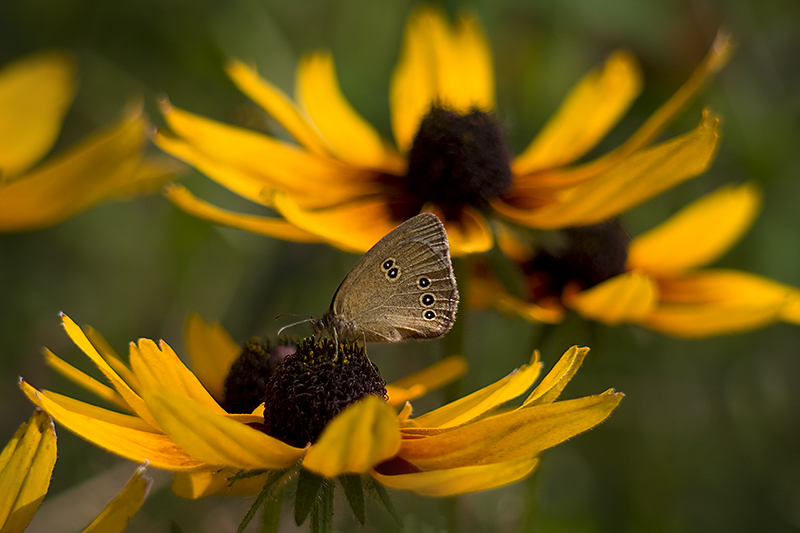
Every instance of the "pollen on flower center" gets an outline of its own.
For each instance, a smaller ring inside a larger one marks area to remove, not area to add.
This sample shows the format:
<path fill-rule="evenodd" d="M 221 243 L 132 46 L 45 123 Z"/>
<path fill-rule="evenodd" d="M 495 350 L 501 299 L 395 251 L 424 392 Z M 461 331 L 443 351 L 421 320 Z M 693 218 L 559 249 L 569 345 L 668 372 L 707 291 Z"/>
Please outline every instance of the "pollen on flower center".
<path fill-rule="evenodd" d="M 298 346 L 295 353 L 286 357 L 282 364 L 274 369 L 267 386 L 264 416 L 265 432 L 289 444 L 299 447 L 315 442 L 327 424 L 343 409 L 367 395 L 372 394 L 387 400 L 386 383 L 377 368 L 368 358 L 364 348 L 355 343 L 335 345 L 330 339 L 305 338 Z"/>
<path fill-rule="evenodd" d="M 565 229 L 562 233 L 565 241 L 549 250 L 542 250 L 522 267 L 529 281 L 529 294 L 534 301 L 547 297 L 559 297 L 567 283 L 576 283 L 580 289 L 587 289 L 624 272 L 627 259 L 627 252 L 630 239 L 620 224 L 613 220 L 589 226 Z"/>
<path fill-rule="evenodd" d="M 465 115 L 434 105 L 423 119 L 410 151 L 406 179 L 408 190 L 418 203 L 417 210 L 429 202 L 439 205 L 447 218 L 454 218 L 460 207 L 467 204 L 481 207 L 489 200 L 508 190 L 512 184 L 509 152 L 501 126 L 492 115 L 475 109 Z"/>

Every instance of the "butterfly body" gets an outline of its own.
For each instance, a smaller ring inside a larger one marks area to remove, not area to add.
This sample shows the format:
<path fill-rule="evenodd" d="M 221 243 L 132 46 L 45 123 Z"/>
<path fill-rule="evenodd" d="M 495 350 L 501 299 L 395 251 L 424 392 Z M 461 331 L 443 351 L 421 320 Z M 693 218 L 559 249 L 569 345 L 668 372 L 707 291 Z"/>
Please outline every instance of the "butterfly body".
<path fill-rule="evenodd" d="M 450 257 L 446 233 L 442 224 L 436 216 L 430 213 L 423 213 L 406 221 L 384 237 L 364 255 L 343 280 L 333 297 L 330 308 L 320 319 L 312 319 L 312 325 L 316 334 L 326 333 L 340 342 L 346 343 L 361 340 L 368 342 L 400 342 L 404 340 L 437 338 L 449 331 L 455 320 L 459 297 Z"/>

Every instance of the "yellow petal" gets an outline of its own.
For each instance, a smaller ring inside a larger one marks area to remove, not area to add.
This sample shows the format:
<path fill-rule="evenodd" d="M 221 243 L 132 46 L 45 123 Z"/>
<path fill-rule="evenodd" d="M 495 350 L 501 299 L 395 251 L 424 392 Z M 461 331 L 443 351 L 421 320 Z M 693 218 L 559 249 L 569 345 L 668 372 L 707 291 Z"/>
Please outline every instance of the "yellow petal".
<path fill-rule="evenodd" d="M 205 464 L 190 456 L 173 442 L 170 438 L 162 434 L 129 427 L 108 421 L 103 418 L 121 420 L 125 415 L 114 413 L 51 393 L 38 391 L 26 383 L 21 381 L 20 387 L 31 401 L 43 409 L 60 424 L 95 445 L 128 459 L 138 462 L 149 461 L 151 465 L 157 468 L 174 471 L 189 470 L 201 467 Z M 84 413 L 98 414 L 104 411 L 108 414 L 101 419 Z"/>
<path fill-rule="evenodd" d="M 476 253 L 486 252 L 492 248 L 494 241 L 492 234 L 485 216 L 472 206 L 464 206 L 461 210 L 460 219 L 456 221 L 446 220 L 441 211 L 434 205 L 427 205 L 423 207 L 423 211 L 430 211 L 438 215 L 444 222 L 448 235 L 448 239 L 451 255 L 455 257 Z"/>
<path fill-rule="evenodd" d="M 297 79 L 297 101 L 304 107 L 314 124 L 328 142 L 335 157 L 352 165 L 377 169 L 392 173 L 402 173 L 406 165 L 393 150 L 386 145 L 378 132 L 355 111 L 341 92 L 337 79 L 332 56 L 327 53 L 317 53 L 305 57 L 298 66 Z"/>
<path fill-rule="evenodd" d="M 494 307 L 500 312 L 521 317 L 531 322 L 554 323 L 559 323 L 564 319 L 565 311 L 558 302 L 550 302 L 555 305 L 542 305 L 522 300 L 506 293 L 504 288 L 495 280 L 475 275 L 470 281 L 469 290 L 469 303 L 479 308 Z"/>
<path fill-rule="evenodd" d="M 515 175 L 522 175 L 572 162 L 583 155 L 605 136 L 627 110 L 641 90 L 641 75 L 636 61 L 629 53 L 618 51 L 610 56 L 602 70 L 598 69 L 585 76 L 571 91 L 559 109 L 524 152 L 513 161 L 512 169 Z"/>
<path fill-rule="evenodd" d="M 306 205 L 319 206 L 339 202 L 354 195 L 365 194 L 379 190 L 373 182 L 374 172 L 345 165 L 332 159 L 307 152 L 292 144 L 280 141 L 260 133 L 228 125 L 186 112 L 164 101 L 161 105 L 163 115 L 172 133 L 159 130 L 154 141 L 161 149 L 194 166 L 213 180 L 237 194 L 254 202 L 268 204 L 269 197 L 264 191 L 276 190 L 294 195 Z"/>
<path fill-rule="evenodd" d="M 759 328 L 784 318 L 784 314 L 800 302 L 800 292 L 796 289 L 753 274 L 729 270 L 704 270 L 660 281 L 662 303 L 642 320 L 643 325 L 661 332 L 680 337 L 695 338 L 742 332 Z"/>
<path fill-rule="evenodd" d="M 573 346 L 562 356 L 553 368 L 536 387 L 526 399 L 523 404 L 524 407 L 551 403 L 555 401 L 580 367 L 590 348 Z"/>
<path fill-rule="evenodd" d="M 225 414 L 224 410 L 214 399 L 203 386 L 197 378 L 183 363 L 174 351 L 163 340 L 158 347 L 152 340 L 143 338 L 136 345 L 131 342 L 130 351 L 131 365 L 141 384 L 143 391 L 159 391 L 167 389 L 176 394 L 184 396 L 214 413 Z"/>
<path fill-rule="evenodd" d="M 133 372 L 99 332 L 89 325 L 84 325 L 82 329 L 86 336 L 97 351 L 119 376 L 135 390 L 139 390 L 139 385 L 138 380 Z"/>
<path fill-rule="evenodd" d="M 296 242 L 322 242 L 321 238 L 298 228 L 282 219 L 237 213 L 219 208 L 201 200 L 194 196 L 183 186 L 172 184 L 165 191 L 166 196 L 179 208 L 192 215 L 210 222 L 248 231 L 258 234 Z"/>
<path fill-rule="evenodd" d="M 274 206 L 286 220 L 304 231 L 317 235 L 331 244 L 346 251 L 364 253 L 386 234 L 393 230 L 400 222 L 394 220 L 386 203 L 380 198 L 362 200 L 323 210 L 305 210 L 284 195 L 276 194 L 274 198 Z"/>
<path fill-rule="evenodd" d="M 484 35 L 476 19 L 468 14 L 457 19 L 455 31 L 450 28 L 445 15 L 439 8 L 427 6 L 413 12 L 406 26 L 402 51 L 391 80 L 390 99 L 393 133 L 401 153 L 407 153 L 417 132 L 420 122 L 433 104 L 439 104 L 464 114 L 474 107 L 488 112 L 494 108 L 494 82 L 492 57 Z"/>
<path fill-rule="evenodd" d="M 37 409 L 27 423 L 22 424 L 0 454 L 0 532 L 21 532 L 27 527 L 35 514 L 49 487 L 51 475 L 56 459 L 56 435 L 52 420 L 45 412 Z"/>
<path fill-rule="evenodd" d="M 403 440 L 398 456 L 423 470 L 445 469 L 467 466 L 498 463 L 526 458 L 532 458 L 542 451 L 592 427 L 604 420 L 621 400 L 622 395 L 611 390 L 599 395 L 519 409 L 478 420 L 435 435 Z"/>
<path fill-rule="evenodd" d="M 530 363 L 521 367 L 502 379 L 473 393 L 414 419 L 417 426 L 424 428 L 445 428 L 457 426 L 475 418 L 500 405 L 522 394 L 528 390 L 538 377 L 542 366 L 538 359 L 538 352 L 533 354 Z"/>
<path fill-rule="evenodd" d="M 241 471 L 233 468 L 220 469 L 216 468 L 187 472 L 178 472 L 174 475 L 172 487 L 173 492 L 182 498 L 196 499 L 212 495 L 254 495 L 259 493 L 262 489 L 269 473 L 237 480 L 231 485 L 229 478 Z"/>
<path fill-rule="evenodd" d="M 395 475 L 382 475 L 376 472 L 371 473 L 381 484 L 394 489 L 411 491 L 424 496 L 440 497 L 464 494 L 506 485 L 517 481 L 529 475 L 537 465 L 538 459 L 534 457 L 494 464 L 462 467 L 442 470 Z"/>
<path fill-rule="evenodd" d="M 582 316 L 610 325 L 615 325 L 625 322 L 636 321 L 650 312 L 658 302 L 658 287 L 654 280 L 647 275 L 634 272 L 629 272 L 609 279 L 589 289 L 568 297 L 565 294 L 565 305 L 578 311 Z"/>
<path fill-rule="evenodd" d="M 326 154 L 330 151 L 326 142 L 314 127 L 294 104 L 287 95 L 272 84 L 259 76 L 256 70 L 237 60 L 233 60 L 226 65 L 226 72 L 239 89 L 265 110 L 301 144 L 306 149 L 318 155 Z"/>
<path fill-rule="evenodd" d="M 146 476 L 146 464 L 138 468 L 132 478 L 121 491 L 89 526 L 82 533 L 121 533 L 142 505 L 152 483 L 152 479 Z"/>
<path fill-rule="evenodd" d="M 702 122 L 692 132 L 638 152 L 604 174 L 564 192 L 556 203 L 531 210 L 516 209 L 502 202 L 493 202 L 493 206 L 504 215 L 521 224 L 533 227 L 550 229 L 571 226 L 588 225 L 608 219 L 686 180 L 703 173 L 711 163 L 717 149 L 719 138 L 718 130 L 719 118 L 704 111 Z"/>
<path fill-rule="evenodd" d="M 111 367 L 99 353 L 80 328 L 67 316 L 63 314 L 61 316 L 65 330 L 71 339 L 92 361 L 96 365 L 125 401 L 131 410 L 154 427 L 158 428 L 158 424 L 150 413 L 148 408 L 142 399 Z"/>
<path fill-rule="evenodd" d="M 463 376 L 466 372 L 468 365 L 463 356 L 455 355 L 446 358 L 430 366 L 423 370 L 409 375 L 400 380 L 394 382 L 386 386 L 389 393 L 388 405 L 396 406 L 440 388 Z"/>
<path fill-rule="evenodd" d="M 64 361 L 58 357 L 46 348 L 42 350 L 48 365 L 69 380 L 99 397 L 123 409 L 128 410 L 128 405 L 115 390 L 103 384 Z"/>
<path fill-rule="evenodd" d="M 231 337 L 218 321 L 207 322 L 197 313 L 193 312 L 188 316 L 185 329 L 185 339 L 187 350 L 192 362 L 194 373 L 217 401 L 221 402 L 224 397 L 224 383 L 231 366 L 241 353 L 241 348 Z"/>
<path fill-rule="evenodd" d="M 303 466 L 307 469 L 329 478 L 348 473 L 364 473 L 379 463 L 394 456 L 400 446 L 400 430 L 393 410 L 377 396 L 369 395 L 341 411 L 325 428 L 316 442 L 312 445 L 303 461 Z"/>
<path fill-rule="evenodd" d="M 0 155 L 0 178 L 9 179 L 26 171 L 49 151 L 57 139 L 64 118 L 72 101 L 75 91 L 75 65 L 72 57 L 63 52 L 51 51 L 27 56 L 5 66 L 0 72 Z"/>
<path fill-rule="evenodd" d="M 296 462 L 303 454 L 305 450 L 287 445 L 281 441 L 251 427 L 233 420 L 224 415 L 213 412 L 184 396 L 168 390 L 157 392 L 149 392 L 144 395 L 155 416 L 163 426 L 166 433 L 187 452 L 209 465 L 230 466 L 242 469 L 272 469 L 288 467 Z"/>
<path fill-rule="evenodd" d="M 711 263 L 737 242 L 752 223 L 761 207 L 761 193 L 754 183 L 737 186 L 728 185 L 694 202 L 654 229 L 637 237 L 630 243 L 628 255 L 628 268 L 641 270 L 659 275 L 667 275 Z"/>
<path fill-rule="evenodd" d="M 136 179 L 136 173 L 141 157 L 141 150 L 146 139 L 146 123 L 141 114 L 141 106 L 135 106 L 128 111 L 120 122 L 111 129 L 94 135 L 39 166 L 34 171 L 4 185 L 0 183 L 0 231 L 15 231 L 37 229 L 58 223 L 102 200 L 119 194 L 130 189 L 131 182 Z"/>

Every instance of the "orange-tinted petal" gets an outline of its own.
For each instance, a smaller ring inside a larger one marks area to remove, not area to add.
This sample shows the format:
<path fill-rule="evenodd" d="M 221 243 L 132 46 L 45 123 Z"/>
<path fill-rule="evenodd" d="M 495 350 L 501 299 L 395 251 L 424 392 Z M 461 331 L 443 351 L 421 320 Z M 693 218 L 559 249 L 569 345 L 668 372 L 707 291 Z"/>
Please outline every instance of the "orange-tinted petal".
<path fill-rule="evenodd" d="M 379 463 L 395 455 L 400 446 L 400 432 L 394 411 L 377 396 L 369 395 L 345 409 L 329 422 L 316 442 L 312 445 L 303 461 L 303 467 L 329 478 L 348 473 L 364 473 Z"/>
<path fill-rule="evenodd" d="M 573 346 L 565 352 L 556 364 L 531 393 L 526 399 L 523 404 L 524 407 L 546 404 L 554 402 L 560 395 L 566 385 L 572 378 L 580 367 L 590 348 Z"/>
<path fill-rule="evenodd" d="M 49 416 L 43 411 L 36 409 L 29 421 L 22 424 L 0 454 L 0 532 L 23 532 L 34 516 L 49 487 L 51 475 L 56 459 L 56 435 L 53 423 Z"/>
<path fill-rule="evenodd" d="M 679 137 L 633 154 L 613 169 L 585 183 L 563 192 L 557 202 L 537 209 L 527 210 L 518 209 L 499 201 L 492 202 L 495 209 L 518 223 L 532 227 L 553 229 L 562 227 L 588 225 L 608 219 L 672 187 L 705 171 L 715 155 L 719 139 L 718 127 L 720 119 L 705 111 L 702 120 L 695 130 Z"/>
<path fill-rule="evenodd" d="M 146 465 L 138 467 L 132 478 L 123 489 L 108 505 L 100 514 L 82 533 L 121 533 L 126 527 L 131 519 L 141 507 L 152 483 L 152 479 L 146 476 Z"/>
<path fill-rule="evenodd" d="M 185 329 L 185 339 L 187 350 L 192 362 L 194 373 L 217 401 L 222 402 L 224 395 L 224 383 L 231 366 L 241 353 L 241 348 L 231 337 L 218 321 L 207 322 L 197 313 L 193 312 L 188 316 Z"/>
<path fill-rule="evenodd" d="M 188 470 L 203 466 L 202 462 L 189 455 L 179 447 L 168 437 L 162 434 L 121 425 L 85 414 L 87 412 L 95 414 L 105 410 L 51 393 L 38 391 L 26 383 L 21 381 L 22 390 L 32 402 L 42 408 L 60 424 L 90 442 L 113 453 L 137 462 L 149 461 L 153 467 L 175 471 Z M 119 419 L 126 416 L 106 411 L 108 418 Z"/>
<path fill-rule="evenodd" d="M 629 245 L 628 269 L 640 269 L 658 275 L 668 275 L 710 263 L 727 251 L 751 225 L 761 206 L 761 193 L 753 183 L 735 187 L 728 185 L 694 202 L 654 229 L 635 238 Z"/>
<path fill-rule="evenodd" d="M 541 370 L 541 364 L 538 359 L 538 352 L 535 352 L 532 356 L 529 364 L 522 366 L 507 376 L 498 381 L 475 392 L 412 420 L 414 425 L 421 428 L 445 428 L 457 426 L 482 415 L 492 409 L 526 392 L 536 380 Z"/>
<path fill-rule="evenodd" d="M 237 213 L 219 208 L 201 200 L 194 196 L 183 186 L 172 184 L 165 191 L 166 196 L 179 208 L 192 215 L 210 222 L 248 231 L 258 234 L 296 242 L 322 242 L 321 238 L 298 228 L 282 219 Z"/>
<path fill-rule="evenodd" d="M 4 66 L 0 72 L 0 148 L 0 180 L 7 180 L 24 172 L 45 156 L 57 139 L 62 123 L 74 96 L 76 85 L 74 60 L 70 55 L 56 50 L 27 56 Z"/>
<path fill-rule="evenodd" d="M 136 172 L 141 159 L 141 150 L 145 141 L 146 122 L 141 113 L 141 106 L 133 106 L 112 129 L 93 135 L 27 174 L 4 184 L 0 180 L 0 231 L 16 231 L 37 229 L 58 223 L 102 200 L 129 191 L 137 176 Z"/>
<path fill-rule="evenodd" d="M 297 78 L 297 101 L 304 107 L 314 124 L 328 142 L 335 157 L 354 166 L 371 168 L 393 173 L 402 173 L 406 165 L 395 152 L 384 141 L 375 129 L 356 112 L 342 94 L 336 76 L 332 56 L 327 53 L 317 53 L 304 58 L 298 67 Z"/>
<path fill-rule="evenodd" d="M 232 60 L 226 66 L 226 72 L 236 85 L 243 92 L 266 111 L 300 143 L 306 149 L 318 155 L 326 154 L 330 151 L 326 141 L 289 98 L 288 96 L 272 84 L 259 76 L 256 70 L 237 60 Z"/>
<path fill-rule="evenodd" d="M 495 464 L 472 466 L 397 475 L 382 475 L 376 472 L 371 473 L 379 482 L 386 486 L 394 489 L 411 491 L 426 496 L 441 497 L 469 493 L 501 486 L 515 482 L 529 475 L 537 465 L 538 458 L 526 458 Z"/>
<path fill-rule="evenodd" d="M 512 167 L 515 175 L 523 175 L 547 168 L 555 167 L 569 163 L 583 155 L 605 136 L 627 110 L 640 91 L 641 83 L 639 68 L 634 58 L 626 52 L 618 51 L 610 56 L 602 70 L 598 69 L 585 76 L 571 91 L 559 109 L 533 141 L 513 162 Z"/>
<path fill-rule="evenodd" d="M 554 305 L 542 305 L 522 300 L 509 294 L 495 280 L 483 277 L 475 276 L 470 281 L 470 291 L 469 300 L 471 304 L 481 308 L 491 306 L 506 314 L 519 316 L 531 322 L 558 323 L 564 319 L 565 312 L 562 306 L 556 301 L 550 302 Z"/>
<path fill-rule="evenodd" d="M 454 468 L 466 466 L 497 463 L 533 457 L 542 451 L 594 426 L 604 420 L 621 400 L 622 395 L 611 390 L 599 395 L 519 409 L 488 417 L 456 427 L 444 432 L 419 438 L 404 439 L 398 456 L 423 470 Z"/>
<path fill-rule="evenodd" d="M 459 221 L 447 221 L 435 205 L 426 205 L 422 211 L 432 211 L 443 220 L 447 231 L 451 256 L 461 256 L 469 254 L 486 252 L 492 248 L 494 241 L 492 234 L 485 216 L 472 206 L 466 206 L 462 207 Z"/>
<path fill-rule="evenodd" d="M 153 413 L 169 436 L 193 457 L 197 458 L 210 465 L 229 466 L 245 469 L 271 469 L 288 467 L 294 463 L 304 454 L 305 450 L 293 447 L 246 425 L 233 420 L 222 414 L 216 413 L 186 397 L 169 390 L 163 390 L 159 392 L 149 392 L 144 395 Z"/>
<path fill-rule="evenodd" d="M 582 316 L 610 325 L 615 325 L 625 322 L 637 321 L 650 312 L 657 304 L 659 295 L 657 283 L 649 276 L 635 272 L 629 272 L 609 279 L 587 290 L 571 294 L 565 291 L 565 305 L 578 311 Z"/>
<path fill-rule="evenodd" d="M 387 385 L 388 405 L 396 406 L 438 389 L 459 378 L 465 374 L 468 365 L 463 356 L 455 355 L 446 358 L 420 371 L 407 376 L 399 380 Z"/>

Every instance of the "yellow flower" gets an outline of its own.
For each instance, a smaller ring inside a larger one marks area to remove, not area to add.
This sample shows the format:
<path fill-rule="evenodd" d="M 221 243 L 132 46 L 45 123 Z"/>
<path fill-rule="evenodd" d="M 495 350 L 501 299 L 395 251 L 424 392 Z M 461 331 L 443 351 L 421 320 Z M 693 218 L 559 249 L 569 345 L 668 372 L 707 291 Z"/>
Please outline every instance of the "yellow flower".
<path fill-rule="evenodd" d="M 485 276 L 475 280 L 475 303 L 483 305 L 491 303 L 502 310 L 515 313 L 534 321 L 559 322 L 563 317 L 565 307 L 573 309 L 585 317 L 611 325 L 627 322 L 638 324 L 677 337 L 704 337 L 753 330 L 781 320 L 800 325 L 800 290 L 756 275 L 736 270 L 700 268 L 714 261 L 736 243 L 752 223 L 759 209 L 761 198 L 759 190 L 751 183 L 738 186 L 726 186 L 694 202 L 657 227 L 633 239 L 621 253 L 621 271 L 590 287 L 577 279 L 565 280 L 553 286 L 563 289 L 559 294 L 539 290 L 548 272 L 532 268 L 528 276 L 530 299 L 526 301 L 507 294 Z M 608 250 L 618 246 L 609 243 L 615 240 L 600 232 L 596 247 Z M 560 271 L 569 270 L 568 266 L 560 263 Z M 595 264 L 604 262 L 595 254 Z M 564 255 L 565 262 L 577 257 Z M 535 259 L 527 265 L 543 263 Z M 520 254 L 509 247 L 511 255 Z"/>
<path fill-rule="evenodd" d="M 195 374 L 189 371 L 167 344 L 141 339 L 130 347 L 130 366 L 124 363 L 93 328 L 82 329 L 64 315 L 63 320 L 68 335 L 98 367 L 113 387 L 107 387 L 45 350 L 49 363 L 65 375 L 125 412 L 112 411 L 21 383 L 24 393 L 62 425 L 100 447 L 137 462 L 147 460 L 154 467 L 176 472 L 173 488 L 179 495 L 194 498 L 216 493 L 255 493 L 275 471 L 302 466 L 299 470 L 324 479 L 367 474 L 386 486 L 436 496 L 471 492 L 510 483 L 528 475 L 536 465 L 538 453 L 604 421 L 623 397 L 612 389 L 596 396 L 554 402 L 580 365 L 588 349 L 572 347 L 547 375 L 516 409 L 504 405 L 528 390 L 541 372 L 537 353 L 529 363 L 501 380 L 446 406 L 415 418 L 409 400 L 464 373 L 463 358 L 451 357 L 388 388 L 389 403 L 371 394 L 345 408 L 328 423 L 313 443 L 295 447 L 256 428 L 265 427 L 264 405 L 249 414 L 228 414 L 211 394 L 220 394 L 227 368 L 241 351 L 219 325 L 208 325 L 195 315 L 189 320 L 187 346 L 198 366 L 198 376 L 213 378 L 204 386 Z M 232 478 L 238 472 L 255 470 L 258 476 Z M 392 406 L 406 402 L 398 415 Z M 322 350 L 323 344 L 313 344 L 313 350 Z M 314 355 L 310 349 L 301 356 Z"/>
<path fill-rule="evenodd" d="M 31 170 L 35 163 L 47 154 L 55 142 L 75 91 L 75 66 L 71 56 L 61 52 L 47 52 L 30 56 L 5 66 L 0 72 L 0 231 L 16 231 L 36 229 L 56 224 L 105 199 L 154 191 L 171 177 L 175 165 L 159 159 L 143 159 L 147 125 L 142 113 L 142 104 L 131 105 L 115 125 L 92 136 Z"/>
<path fill-rule="evenodd" d="M 0 532 L 5 533 L 23 532 L 33 518 L 48 490 L 52 471 L 56 461 L 56 435 L 52 420 L 44 411 L 37 408 L 30 420 L 22 424 L 0 455 Z M 145 475 L 146 465 L 138 468 L 130 482 L 83 532 L 94 533 L 100 531 L 107 533 L 121 532 L 141 506 L 152 481 Z"/>
<path fill-rule="evenodd" d="M 231 62 L 226 70 L 236 85 L 275 119 L 299 144 L 294 144 L 197 116 L 163 102 L 163 112 L 170 131 L 159 131 L 155 142 L 164 150 L 189 163 L 225 187 L 250 200 L 274 209 L 283 218 L 246 215 L 224 210 L 199 199 L 184 188 L 175 186 L 167 193 L 172 201 L 187 212 L 214 222 L 293 241 L 324 241 L 346 250 L 364 252 L 399 223 L 423 210 L 435 211 L 445 221 L 453 254 L 487 251 L 494 243 L 486 213 L 494 213 L 512 222 L 534 228 L 556 228 L 585 225 L 608 219 L 705 170 L 713 158 L 718 142 L 718 118 L 707 111 L 693 131 L 659 144 L 651 144 L 711 75 L 726 62 L 732 46 L 722 33 L 692 77 L 621 146 L 596 160 L 576 164 L 617 122 L 640 91 L 640 75 L 634 59 L 626 52 L 614 52 L 603 67 L 582 78 L 541 132 L 519 156 L 510 158 L 502 129 L 494 116 L 495 103 L 492 56 L 477 19 L 463 14 L 451 27 L 442 11 L 430 7 L 417 10 L 408 21 L 401 55 L 391 80 L 390 101 L 392 126 L 396 147 L 385 140 L 350 106 L 339 89 L 332 57 L 326 53 L 310 54 L 299 63 L 294 101 L 239 60 Z"/>

